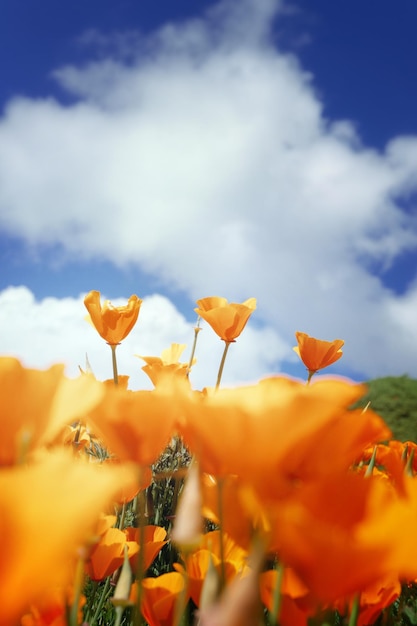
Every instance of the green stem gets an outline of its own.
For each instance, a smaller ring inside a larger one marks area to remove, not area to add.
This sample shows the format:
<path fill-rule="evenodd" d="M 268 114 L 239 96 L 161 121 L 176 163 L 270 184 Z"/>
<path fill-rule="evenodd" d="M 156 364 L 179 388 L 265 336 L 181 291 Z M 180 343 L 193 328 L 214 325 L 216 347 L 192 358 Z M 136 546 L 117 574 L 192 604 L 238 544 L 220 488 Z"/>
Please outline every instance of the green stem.
<path fill-rule="evenodd" d="M 270 614 L 271 620 L 271 624 L 275 625 L 279 624 L 279 618 L 281 610 L 282 596 L 281 592 L 284 572 L 284 566 L 282 562 L 278 563 L 276 583 L 274 587 L 273 594 L 273 601 L 272 610 Z"/>
<path fill-rule="evenodd" d="M 118 344 L 109 344 L 112 352 L 112 361 L 113 375 L 114 383 L 117 387 L 119 381 L 118 378 L 118 372 L 116 354 L 116 349 Z"/>
<path fill-rule="evenodd" d="M 348 626 L 357 626 L 357 622 L 359 614 L 360 606 L 360 595 L 361 594 L 357 593 L 354 598 L 352 604 L 351 611 L 350 613 Z"/>
<path fill-rule="evenodd" d="M 135 615 L 135 621 L 134 619 L 135 626 L 140 624 L 141 620 L 142 588 L 142 582 L 145 573 L 144 569 L 145 567 L 144 555 L 145 533 L 145 493 L 142 489 L 137 496 L 138 514 L 138 531 L 139 535 L 138 540 L 138 555 L 135 575 L 137 587 L 137 599 Z M 139 484 L 142 484 L 142 476 L 140 475 L 139 480 Z"/>
<path fill-rule="evenodd" d="M 318 370 L 308 370 L 308 377 L 306 383 L 308 385 L 309 385 L 311 380 L 313 376 L 316 372 Z"/>
<path fill-rule="evenodd" d="M 102 590 L 102 592 L 93 617 L 91 621 L 90 623 L 89 621 L 89 626 L 93 626 L 96 624 L 97 620 L 99 617 L 103 606 L 108 594 L 110 586 L 111 578 L 112 577 L 108 576 Z"/>
<path fill-rule="evenodd" d="M 215 388 L 216 390 L 219 388 L 221 380 L 225 362 L 228 350 L 231 343 L 234 343 L 231 341 L 225 341 L 225 346 L 224 350 L 220 364 Z"/>

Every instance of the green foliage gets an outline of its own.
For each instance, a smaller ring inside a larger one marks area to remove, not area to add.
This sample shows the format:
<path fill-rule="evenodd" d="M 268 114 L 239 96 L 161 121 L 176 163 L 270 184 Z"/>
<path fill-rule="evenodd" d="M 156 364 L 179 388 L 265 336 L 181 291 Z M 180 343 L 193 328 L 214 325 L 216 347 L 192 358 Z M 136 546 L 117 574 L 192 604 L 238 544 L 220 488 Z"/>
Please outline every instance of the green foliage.
<path fill-rule="evenodd" d="M 393 433 L 393 438 L 402 441 L 412 441 L 417 442 L 417 380 L 410 378 L 406 375 L 398 377 L 387 377 L 370 380 L 366 383 L 369 388 L 368 392 L 354 407 L 364 407 L 369 403 L 371 408 L 382 417 L 391 429 Z"/>

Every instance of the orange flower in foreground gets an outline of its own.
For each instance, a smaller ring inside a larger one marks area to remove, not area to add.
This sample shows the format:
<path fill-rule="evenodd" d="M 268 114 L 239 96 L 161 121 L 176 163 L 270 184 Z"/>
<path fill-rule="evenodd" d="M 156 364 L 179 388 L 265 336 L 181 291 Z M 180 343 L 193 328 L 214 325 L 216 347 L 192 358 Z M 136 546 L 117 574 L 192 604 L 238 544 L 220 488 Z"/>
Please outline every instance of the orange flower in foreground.
<path fill-rule="evenodd" d="M 334 476 L 330 470 L 327 477 L 318 482 L 303 486 L 293 497 L 270 508 L 272 545 L 279 553 L 283 561 L 290 566 L 320 602 L 331 602 L 349 596 L 386 583 L 386 579 L 414 580 L 417 572 L 416 557 L 415 526 L 417 498 L 417 488 L 414 479 L 407 479 L 406 497 L 397 495 L 388 481 L 382 481 L 375 477 L 364 478 L 352 472 Z"/>
<path fill-rule="evenodd" d="M 19 617 L 33 605 L 40 603 L 44 606 L 55 599 L 54 590 L 58 587 L 65 589 L 73 581 L 75 564 L 83 547 L 89 544 L 94 533 L 100 511 L 110 505 L 121 481 L 133 481 L 137 476 L 132 466 L 106 468 L 78 460 L 64 449 L 48 454 L 38 462 L 30 465 L 2 469 L 0 473 L 0 497 L 1 523 L 0 546 L 1 557 L 0 568 L 0 626 L 9 626 L 16 623 Z"/>
<path fill-rule="evenodd" d="M 305 333 L 299 332 L 295 333 L 298 345 L 292 349 L 297 353 L 308 370 L 310 375 L 332 364 L 341 358 L 343 353 L 341 349 L 344 344 L 344 340 L 336 339 L 333 341 L 326 341 L 314 338 Z"/>
<path fill-rule="evenodd" d="M 100 300 L 100 292 L 96 291 L 91 291 L 85 296 L 84 303 L 90 315 L 90 321 L 102 338 L 111 345 L 117 345 L 129 334 L 137 321 L 142 301 L 137 295 L 131 295 L 126 306 L 114 307 L 107 299 L 102 306 Z"/>
<path fill-rule="evenodd" d="M 219 297 L 207 297 L 197 301 L 198 308 L 194 311 L 208 323 L 219 337 L 226 342 L 233 342 L 242 332 L 250 316 L 256 308 L 256 298 L 251 298 L 242 303 L 229 303 L 225 298 Z"/>
<path fill-rule="evenodd" d="M 107 389 L 103 402 L 90 412 L 89 419 L 92 429 L 102 439 L 105 446 L 122 460 L 131 460 L 142 466 L 150 465 L 154 463 L 175 434 L 175 426 L 178 409 L 175 402 L 175 389 L 167 390 L 163 387 L 148 391 L 129 391 L 115 387 Z"/>
<path fill-rule="evenodd" d="M 293 489 L 296 480 L 319 478 L 336 469 L 346 470 L 355 461 L 363 448 L 371 443 L 388 439 L 391 433 L 381 418 L 372 411 L 350 410 L 351 405 L 365 394 L 367 387 L 341 379 L 321 380 L 308 386 L 299 381 L 283 377 L 270 377 L 255 385 L 221 389 L 214 393 L 195 393 L 178 399 L 182 402 L 183 416 L 178 429 L 190 451 L 196 455 L 202 471 L 218 477 L 234 474 L 254 487 L 266 497 L 274 499 L 279 494 Z"/>
<path fill-rule="evenodd" d="M 11 465 L 21 461 L 36 448 L 52 442 L 65 425 L 77 421 L 101 399 L 103 392 L 101 385 L 90 376 L 81 376 L 76 379 L 68 379 L 63 375 L 64 365 L 55 365 L 46 370 L 25 369 L 16 358 L 2 357 L 0 361 L 0 391 L 2 399 L 0 414 L 2 432 L 0 442 L 0 465 Z"/>

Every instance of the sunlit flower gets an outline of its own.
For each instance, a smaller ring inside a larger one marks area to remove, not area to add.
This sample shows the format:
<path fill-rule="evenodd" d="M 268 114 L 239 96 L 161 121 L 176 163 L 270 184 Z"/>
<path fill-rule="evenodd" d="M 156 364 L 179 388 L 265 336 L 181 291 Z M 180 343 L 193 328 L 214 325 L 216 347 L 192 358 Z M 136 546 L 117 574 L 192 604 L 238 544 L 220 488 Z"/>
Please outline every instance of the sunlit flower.
<path fill-rule="evenodd" d="M 101 306 L 100 296 L 100 292 L 96 291 L 91 291 L 85 296 L 84 303 L 89 313 L 90 321 L 104 340 L 111 345 L 117 345 L 129 334 L 137 321 L 142 301 L 138 296 L 132 295 L 129 299 L 127 305 L 115 307 L 107 300 Z"/>
<path fill-rule="evenodd" d="M 195 310 L 197 314 L 207 322 L 221 339 L 227 342 L 233 342 L 242 332 L 249 318 L 256 308 L 256 298 L 251 298 L 242 303 L 229 303 L 225 298 L 213 296 L 201 299 L 196 302 L 198 306 Z"/>
<path fill-rule="evenodd" d="M 23 461 L 28 454 L 38 447 L 52 442 L 65 425 L 76 421 L 101 400 L 103 393 L 102 386 L 89 376 L 81 376 L 76 379 L 68 379 L 63 375 L 64 365 L 55 365 L 46 370 L 27 369 L 18 360 L 10 357 L 0 357 L 0 389 L 2 400 L 0 411 L 2 434 L 0 440 L 0 465 L 10 465 Z"/>
<path fill-rule="evenodd" d="M 309 372 L 310 377 L 316 372 L 332 364 L 342 357 L 342 351 L 341 349 L 344 344 L 343 340 L 337 339 L 333 341 L 326 341 L 314 338 L 305 333 L 299 332 L 295 333 L 298 345 L 292 349 L 297 353 Z"/>

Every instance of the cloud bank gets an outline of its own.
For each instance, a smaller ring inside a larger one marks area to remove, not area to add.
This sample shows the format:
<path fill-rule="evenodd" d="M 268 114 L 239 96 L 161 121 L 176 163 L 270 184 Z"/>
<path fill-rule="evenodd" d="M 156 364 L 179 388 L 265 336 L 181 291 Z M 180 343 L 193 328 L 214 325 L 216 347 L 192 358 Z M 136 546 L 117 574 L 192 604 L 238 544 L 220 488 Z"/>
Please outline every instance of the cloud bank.
<path fill-rule="evenodd" d="M 207 295 L 221 295 L 238 302 L 254 295 L 258 300 L 258 316 L 266 329 L 251 337 L 256 341 L 272 332 L 274 359 L 289 359 L 295 329 L 328 339 L 345 338 L 345 366 L 368 375 L 416 373 L 417 331 L 417 280 L 400 296 L 384 286 L 383 274 L 403 253 L 417 248 L 416 216 L 402 208 L 403 200 L 416 192 L 417 137 L 394 137 L 382 153 L 365 147 L 350 121 L 326 119 L 311 76 L 302 69 L 295 56 L 281 51 L 274 40 L 274 24 L 279 22 L 282 3 L 271 0 L 219 3 L 208 15 L 180 24 L 169 24 L 147 37 L 118 34 L 115 39 L 90 31 L 87 40 L 100 42 L 100 55 L 81 66 L 70 65 L 54 70 L 55 80 L 73 102 L 64 104 L 51 97 L 37 100 L 19 97 L 10 101 L 0 122 L 0 229 L 37 246 L 59 246 L 63 253 L 85 260 L 101 257 L 121 266 L 132 263 L 194 299 Z M 179 316 L 180 333 L 190 334 L 189 324 Z M 71 308 L 80 303 L 69 301 L 54 304 Z"/>

